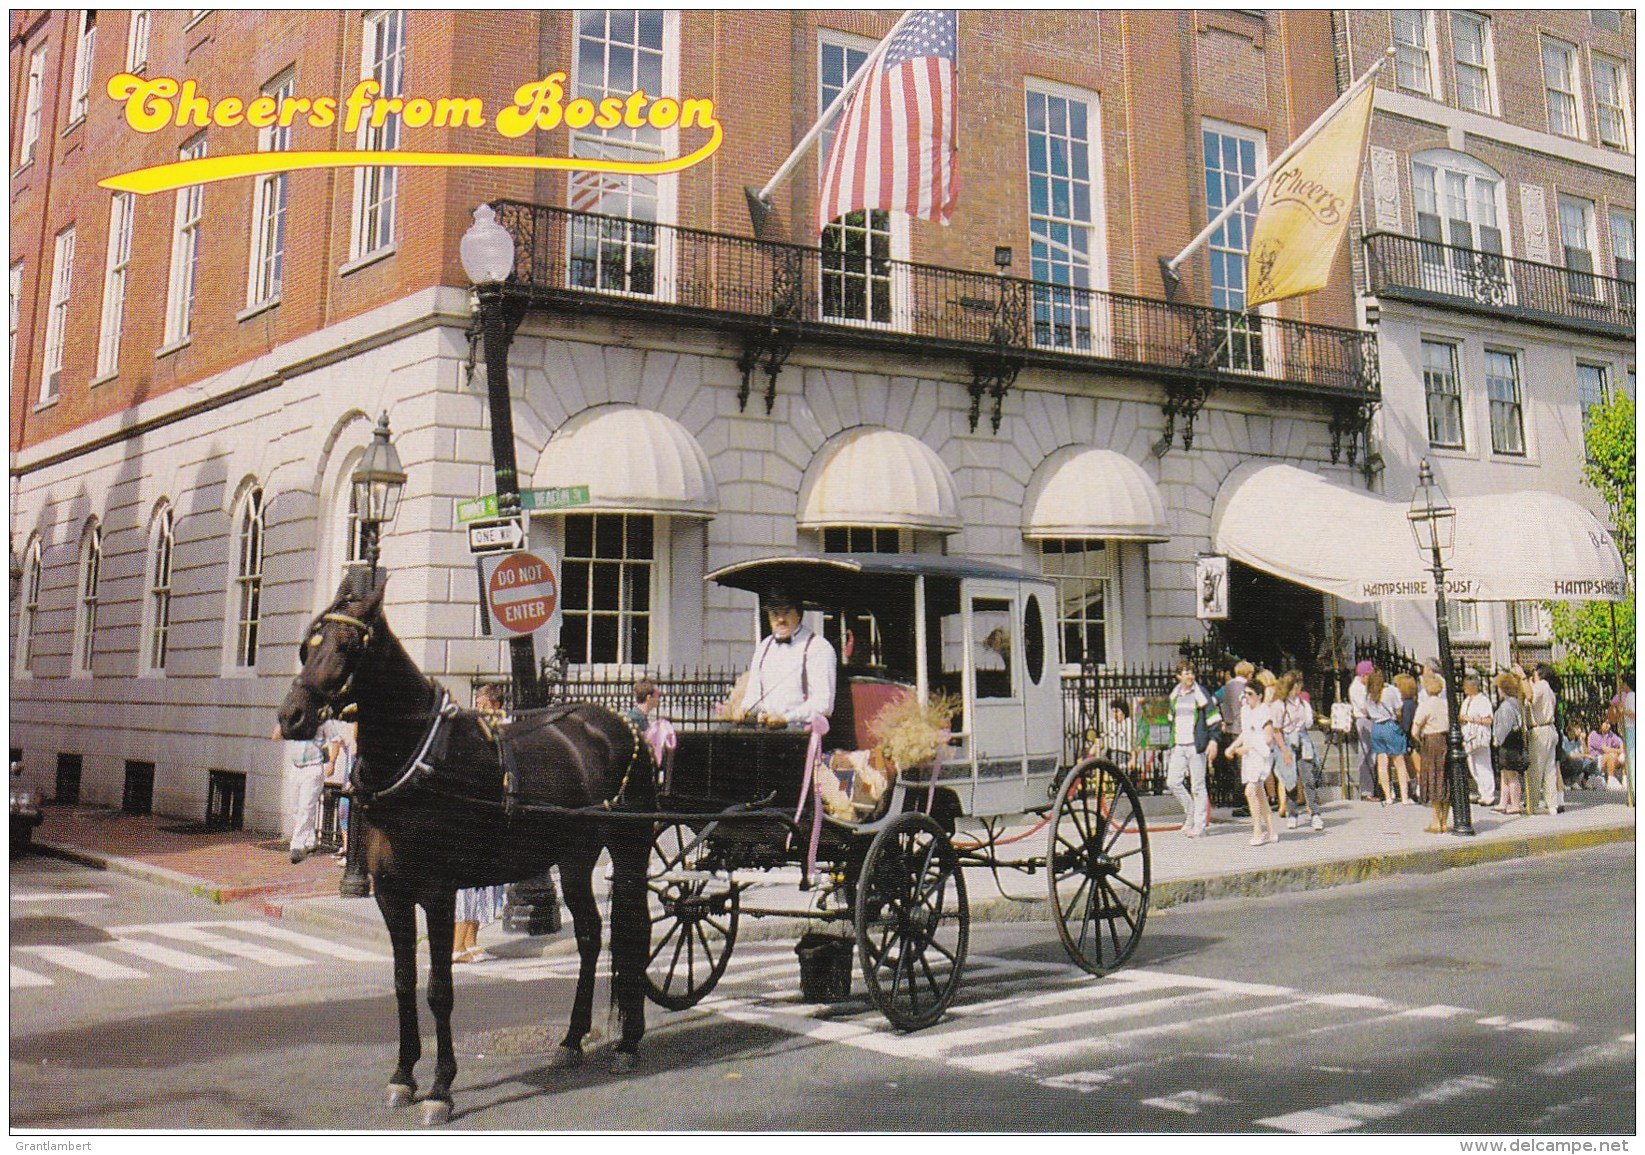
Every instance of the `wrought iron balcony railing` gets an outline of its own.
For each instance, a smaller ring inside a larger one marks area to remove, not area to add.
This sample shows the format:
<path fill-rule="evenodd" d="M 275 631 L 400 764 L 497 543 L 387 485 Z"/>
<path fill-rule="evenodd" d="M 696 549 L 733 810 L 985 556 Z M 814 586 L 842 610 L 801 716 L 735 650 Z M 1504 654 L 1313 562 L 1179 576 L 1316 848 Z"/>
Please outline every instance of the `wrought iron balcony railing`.
<path fill-rule="evenodd" d="M 520 202 L 499 202 L 493 207 L 516 241 L 515 285 L 537 303 L 614 312 L 659 313 L 724 329 L 773 335 L 749 357 L 772 373 L 798 339 L 997 358 L 1015 365 L 1050 364 L 1073 368 L 1142 371 L 1157 377 L 1215 384 L 1266 385 L 1358 403 L 1378 396 L 1374 338 L 1360 331 L 1211 309 L 1083 288 L 893 260 L 877 254 L 806 247 Z M 997 401 L 1015 372 L 973 390 L 993 393 Z"/>
<path fill-rule="evenodd" d="M 1374 233 L 1364 237 L 1371 292 L 1380 297 L 1409 300 L 1547 324 L 1579 331 L 1633 339 L 1635 332 L 1635 283 L 1575 268 L 1561 267 L 1387 233 Z"/>

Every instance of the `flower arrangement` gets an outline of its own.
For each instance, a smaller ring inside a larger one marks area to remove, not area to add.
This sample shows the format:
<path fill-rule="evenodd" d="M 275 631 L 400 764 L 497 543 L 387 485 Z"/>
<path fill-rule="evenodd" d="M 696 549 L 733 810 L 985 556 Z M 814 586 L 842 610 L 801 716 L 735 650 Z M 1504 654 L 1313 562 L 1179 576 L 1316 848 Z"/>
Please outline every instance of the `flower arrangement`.
<path fill-rule="evenodd" d="M 962 699 L 945 691 L 937 691 L 922 705 L 914 693 L 905 691 L 881 709 L 868 724 L 869 733 L 892 766 L 903 769 L 929 764 L 935 757 L 940 746 L 945 745 L 952 728 L 952 718 L 962 707 Z"/>

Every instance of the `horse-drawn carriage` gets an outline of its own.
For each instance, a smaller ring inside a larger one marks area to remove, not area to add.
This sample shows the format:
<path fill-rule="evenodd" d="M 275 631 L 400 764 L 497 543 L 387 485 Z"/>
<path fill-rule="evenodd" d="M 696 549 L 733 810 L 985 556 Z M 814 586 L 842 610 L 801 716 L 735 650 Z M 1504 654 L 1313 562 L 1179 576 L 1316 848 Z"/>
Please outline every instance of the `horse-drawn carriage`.
<path fill-rule="evenodd" d="M 643 738 L 629 721 L 598 706 L 574 703 L 520 713 L 501 729 L 453 702 L 449 692 L 419 670 L 382 618 L 383 581 L 350 579 L 309 631 L 279 720 L 287 738 L 309 735 L 325 716 L 353 704 L 359 724 L 349 853 L 362 856 L 394 948 L 401 1051 L 387 1094 L 391 1104 L 410 1103 L 421 1044 L 416 1012 L 416 905 L 425 910 L 430 954 L 429 995 L 440 1051 L 423 1121 L 449 1119 L 456 1061 L 451 1039 L 451 943 L 455 889 L 522 880 L 557 864 L 582 963 L 571 1018 L 555 1064 L 579 1062 L 590 1021 L 602 927 L 592 881 L 600 852 L 610 854 L 613 996 L 622 1020 L 613 1066 L 631 1067 L 644 1029 L 644 998 L 676 1010 L 696 1004 L 725 974 L 742 916 L 767 913 L 742 904 L 750 873 L 799 865 L 818 922 L 851 925 L 867 991 L 894 1026 L 912 1030 L 936 1022 L 954 997 L 965 963 L 970 921 L 964 867 L 1045 872 L 1053 918 L 1073 960 L 1098 975 L 1126 961 L 1139 941 L 1148 908 L 1150 865 L 1146 826 L 1135 787 L 1122 771 L 1101 758 L 1060 766 L 1063 733 L 1054 585 L 1040 577 L 980 562 L 923 555 L 822 555 L 746 561 L 709 575 L 723 586 L 756 592 L 781 584 L 826 618 L 824 628 L 845 642 L 829 734 L 776 732 L 729 724 L 680 733 L 671 763 L 657 776 Z M 863 767 L 874 719 L 892 702 L 954 703 L 932 758 L 891 768 L 878 795 L 845 789 L 816 748 L 856 750 Z M 1002 852 L 1045 829 L 1044 851 L 1012 860 Z M 829 784 L 851 801 L 835 817 L 823 814 Z"/>
<path fill-rule="evenodd" d="M 709 992 L 727 968 L 743 913 L 742 900 L 751 870 L 797 864 L 814 895 L 809 916 L 824 923 L 850 923 L 868 996 L 895 1026 L 911 1030 L 937 1022 L 952 999 L 964 968 L 969 922 L 965 866 L 1045 872 L 1052 915 L 1071 958 L 1096 975 L 1123 963 L 1135 948 L 1146 918 L 1150 878 L 1147 832 L 1134 784 L 1114 765 L 1094 759 L 1063 767 L 1062 697 L 1057 655 L 1055 587 L 1045 579 L 986 563 L 939 556 L 869 554 L 773 558 L 731 565 L 708 576 L 720 585 L 753 592 L 784 588 L 824 615 L 823 632 L 841 641 L 835 708 L 821 749 L 870 750 L 875 715 L 902 695 L 956 702 L 946 741 L 929 764 L 892 766 L 884 795 L 861 802 L 848 817 L 824 812 L 820 779 L 830 764 L 814 762 L 807 735 L 728 726 L 681 734 L 658 801 L 660 811 L 683 816 L 660 824 L 648 874 L 653 938 L 646 978 L 649 997 L 668 1008 L 688 1008 Z M 1004 851 L 1047 827 L 1043 851 L 1009 859 Z M 1026 816 L 1040 818 L 1029 832 L 1005 833 Z"/>

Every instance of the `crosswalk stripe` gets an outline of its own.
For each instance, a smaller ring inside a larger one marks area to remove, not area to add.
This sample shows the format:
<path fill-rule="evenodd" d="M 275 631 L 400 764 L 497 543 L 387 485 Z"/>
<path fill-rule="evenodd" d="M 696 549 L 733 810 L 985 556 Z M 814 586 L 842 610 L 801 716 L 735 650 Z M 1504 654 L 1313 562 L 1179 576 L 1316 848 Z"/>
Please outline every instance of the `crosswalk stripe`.
<path fill-rule="evenodd" d="M 1582 1069 L 1620 1061 L 1632 1055 L 1635 1050 L 1635 1036 L 1631 1032 L 1609 1042 L 1590 1045 L 1552 1056 L 1533 1069 L 1533 1073 L 1545 1076 L 1563 1076 Z"/>
<path fill-rule="evenodd" d="M 90 890 L 88 891 L 51 892 L 13 892 L 10 896 L 11 902 L 52 902 L 101 900 L 109 897 L 105 892 Z"/>
<path fill-rule="evenodd" d="M 234 967 L 216 960 L 175 950 L 158 944 L 136 939 L 117 939 L 107 945 L 113 948 L 177 970 L 193 973 L 234 971 Z"/>
<path fill-rule="evenodd" d="M 10 989 L 49 986 L 55 985 L 51 979 L 15 965 L 10 965 Z"/>
<path fill-rule="evenodd" d="M 204 930 L 194 924 L 157 924 L 147 928 L 152 933 L 207 947 L 218 952 L 247 958 L 271 967 L 292 967 L 313 965 L 313 960 L 299 957 L 254 943 L 245 943 Z"/>
<path fill-rule="evenodd" d="M 33 945 L 14 948 L 19 951 L 34 955 L 60 967 L 103 980 L 146 978 L 148 973 L 112 962 L 73 948 L 49 945 Z"/>
<path fill-rule="evenodd" d="M 1095 1037 L 1064 1040 L 1013 1050 L 953 1059 L 954 1063 L 967 1069 L 987 1073 L 1018 1071 L 1039 1065 L 1044 1060 L 1066 1058 L 1103 1045 L 1112 1035 L 1105 1033 Z M 1044 1022 L 1056 1021 L 1063 1025 L 1086 1025 L 1170 1009 L 1177 1009 L 1194 1004 L 1219 1001 L 1234 997 L 1230 991 L 1203 990 L 1180 995 L 1097 1008 L 1071 1016 L 1056 1016 Z M 1180 1020 L 1189 1024 L 1202 1020 Z"/>
<path fill-rule="evenodd" d="M 242 922 L 233 924 L 236 930 L 286 942 L 314 952 L 347 961 L 376 962 L 386 960 L 385 956 L 294 931 L 284 927 L 260 922 Z"/>
<path fill-rule="evenodd" d="M 1421 1107 L 1444 1103 L 1467 1096 L 1495 1090 L 1501 1081 L 1493 1077 L 1480 1075 L 1464 1075 L 1425 1086 L 1397 1099 L 1376 1103 L 1346 1102 L 1255 1120 L 1253 1125 L 1299 1134 L 1328 1134 L 1360 1127 L 1366 1123 L 1395 1117 Z"/>

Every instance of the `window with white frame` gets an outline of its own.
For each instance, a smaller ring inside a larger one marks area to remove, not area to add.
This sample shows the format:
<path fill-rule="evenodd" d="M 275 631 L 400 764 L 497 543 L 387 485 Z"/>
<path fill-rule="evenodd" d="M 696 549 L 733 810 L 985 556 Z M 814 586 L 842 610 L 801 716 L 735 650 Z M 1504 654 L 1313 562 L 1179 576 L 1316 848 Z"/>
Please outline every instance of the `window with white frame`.
<path fill-rule="evenodd" d="M 1631 213 L 1613 208 L 1609 214 L 1614 274 L 1619 282 L 1618 291 L 1621 302 L 1626 308 L 1633 308 L 1635 301 L 1636 261 L 1635 248 L 1635 216 Z"/>
<path fill-rule="evenodd" d="M 1511 602 L 1511 625 L 1513 633 L 1519 638 L 1540 639 L 1547 635 L 1547 619 L 1540 604 L 1536 602 L 1524 601 Z"/>
<path fill-rule="evenodd" d="M 1585 456 L 1592 460 L 1592 448 L 1586 441 L 1594 410 L 1603 407 L 1610 398 L 1609 370 L 1606 365 L 1579 362 L 1576 367 L 1578 400 L 1583 430 Z"/>
<path fill-rule="evenodd" d="M 40 44 L 30 55 L 29 61 L 23 121 L 19 136 L 20 141 L 17 165 L 21 167 L 32 162 L 41 131 L 44 77 L 48 45 Z"/>
<path fill-rule="evenodd" d="M 1038 542 L 1042 574 L 1055 583 L 1058 593 L 1058 622 L 1062 665 L 1068 668 L 1107 663 L 1109 651 L 1109 623 L 1113 610 L 1114 556 L 1108 543 L 1096 539 L 1072 538 L 1068 539 L 1043 539 Z"/>
<path fill-rule="evenodd" d="M 1591 57 L 1598 141 L 1606 146 L 1631 152 L 1631 115 L 1627 71 L 1625 63 L 1595 52 Z"/>
<path fill-rule="evenodd" d="M 78 599 L 75 625 L 73 671 L 77 675 L 88 675 L 92 672 L 96 646 L 97 622 L 99 605 L 102 552 L 102 531 L 99 523 L 94 519 L 86 525 L 82 535 L 79 562 Z"/>
<path fill-rule="evenodd" d="M 391 167 L 356 168 L 351 258 L 356 259 L 393 245 L 398 187 L 398 169 Z M 405 60 L 405 11 L 390 10 L 367 13 L 364 18 L 361 78 L 375 80 L 380 87 L 378 99 L 402 96 Z M 400 144 L 400 121 L 392 115 L 376 126 L 370 117 L 362 118 L 355 146 L 362 151 L 394 151 Z"/>
<path fill-rule="evenodd" d="M 1404 10 L 1391 12 L 1393 40 L 1395 51 L 1395 79 L 1399 88 L 1439 98 L 1440 94 L 1434 82 L 1435 71 L 1432 50 L 1434 39 L 1431 26 L 1430 12 L 1426 10 Z"/>
<path fill-rule="evenodd" d="M 913 552 L 913 530 L 885 527 L 838 526 L 822 528 L 821 533 L 822 550 L 828 553 L 875 553 L 892 554 Z"/>
<path fill-rule="evenodd" d="M 1489 404 L 1493 452 L 1500 455 L 1521 456 L 1525 455 L 1525 446 L 1519 360 L 1516 352 L 1487 349 L 1485 355 L 1487 393 Z"/>
<path fill-rule="evenodd" d="M 572 210 L 605 214 L 618 220 L 575 219 L 571 222 L 569 279 L 576 287 L 645 295 L 668 292 L 668 277 L 656 222 L 672 215 L 672 206 L 663 204 L 663 184 L 657 176 L 586 171 L 572 173 L 567 189 Z M 647 92 L 667 91 L 677 65 L 677 14 L 643 10 L 587 10 L 577 13 L 575 95 L 595 102 L 644 88 Z M 572 156 L 627 161 L 655 161 L 665 156 L 673 130 L 622 126 L 603 130 L 592 125 L 570 132 Z"/>
<path fill-rule="evenodd" d="M 9 315 L 9 371 L 15 377 L 15 355 L 20 324 L 20 308 L 23 285 L 24 262 L 20 260 L 11 264 L 9 272 L 8 289 Z"/>
<path fill-rule="evenodd" d="M 174 514 L 170 504 L 166 502 L 153 520 L 149 543 L 145 608 L 145 627 L 142 660 L 145 673 L 164 672 L 168 655 L 171 612 L 173 559 L 175 540 Z"/>
<path fill-rule="evenodd" d="M 884 209 L 859 210 L 831 221 L 818 242 L 823 252 L 821 280 L 823 314 L 827 317 L 881 323 L 892 320 L 894 242 L 905 243 L 906 220 Z M 826 111 L 867 59 L 874 47 L 874 42 L 819 29 L 818 108 Z M 818 140 L 818 157 L 827 157 L 838 122 L 838 114 L 824 128 Z"/>
<path fill-rule="evenodd" d="M 131 12 L 129 24 L 125 67 L 127 71 L 135 73 L 145 68 L 148 58 L 151 18 L 151 10 L 135 10 Z"/>
<path fill-rule="evenodd" d="M 568 514 L 564 521 L 564 547 L 562 555 L 562 645 L 571 664 L 644 665 L 652 661 L 655 617 L 654 595 L 659 586 L 659 559 L 666 551 L 659 547 L 659 528 L 666 524 L 664 519 L 644 514 Z"/>
<path fill-rule="evenodd" d="M 193 307 L 197 286 L 204 185 L 193 185 L 178 190 L 175 203 L 166 317 L 163 341 L 165 346 L 175 345 L 187 339 L 191 332 Z M 205 157 L 207 149 L 205 135 L 201 132 L 180 149 L 179 159 L 186 161 Z"/>
<path fill-rule="evenodd" d="M 235 520 L 235 603 L 237 608 L 236 637 L 233 665 L 240 668 L 254 668 L 257 660 L 260 627 L 265 541 L 265 509 L 263 488 L 255 485 L 246 491 L 237 508 Z"/>
<path fill-rule="evenodd" d="M 1595 268 L 1594 253 L 1596 246 L 1594 205 L 1592 201 L 1561 194 L 1558 200 L 1558 213 L 1567 287 L 1572 296 L 1592 300 L 1599 296 L 1599 282 L 1593 274 Z"/>
<path fill-rule="evenodd" d="M 1266 162 L 1266 136 L 1262 131 L 1207 121 L 1202 127 L 1202 136 L 1207 223 L 1216 217 L 1254 181 Z M 1258 210 L 1258 198 L 1252 195 L 1211 236 L 1208 246 L 1211 275 L 1211 307 L 1244 315 L 1249 245 Z M 1219 350 L 1219 363 L 1228 368 L 1261 372 L 1265 363 L 1260 321 L 1243 316 L 1221 319 L 1224 337 Z"/>
<path fill-rule="evenodd" d="M 1446 604 L 1449 629 L 1453 636 L 1468 637 L 1476 637 L 1480 634 L 1477 603 L 1448 598 Z"/>
<path fill-rule="evenodd" d="M 1036 345 L 1095 352 L 1099 340 L 1091 290 L 1096 287 L 1102 232 L 1098 218 L 1101 206 L 1094 192 L 1098 176 L 1095 160 L 1100 128 L 1100 104 L 1096 93 L 1028 82 L 1025 98 L 1031 277 L 1037 283 L 1033 291 L 1031 322 Z"/>
<path fill-rule="evenodd" d="M 1574 45 L 1544 37 L 1541 44 L 1544 82 L 1547 108 L 1548 130 L 1556 134 L 1574 138 L 1582 138 L 1582 116 L 1577 80 L 1577 50 Z"/>
<path fill-rule="evenodd" d="M 250 266 L 246 303 L 248 308 L 276 300 L 281 296 L 287 215 L 288 173 L 281 172 L 259 175 L 253 186 Z M 259 130 L 258 152 L 287 151 L 290 145 L 290 126 L 278 121 Z M 288 70 L 263 87 L 262 94 L 273 99 L 278 108 L 294 94 L 294 72 Z"/>
<path fill-rule="evenodd" d="M 77 43 L 72 81 L 69 119 L 71 124 L 85 118 L 94 64 L 97 14 L 95 10 L 84 10 L 82 15 Z"/>
<path fill-rule="evenodd" d="M 19 676 L 27 677 L 31 670 L 43 575 L 41 541 L 36 536 L 30 543 L 25 553 L 17 642 L 14 655 L 15 661 L 14 671 Z"/>
<path fill-rule="evenodd" d="M 131 255 L 135 194 L 130 192 L 115 192 L 111 198 L 109 234 L 98 351 L 97 378 L 115 375 L 118 369 L 127 276 Z"/>
<path fill-rule="evenodd" d="M 1452 11 L 1451 26 L 1454 52 L 1457 102 L 1460 107 L 1489 115 L 1495 112 L 1493 53 L 1490 19 L 1474 12 Z"/>
<path fill-rule="evenodd" d="M 1463 410 L 1458 347 L 1453 342 L 1422 340 L 1423 374 L 1430 446 L 1464 449 Z"/>
<path fill-rule="evenodd" d="M 1505 279 L 1506 265 L 1499 259 L 1504 252 L 1500 196 L 1503 188 L 1500 176 L 1487 166 L 1463 154 L 1440 150 L 1418 153 L 1412 159 L 1412 178 L 1418 237 L 1433 244 L 1419 246 L 1426 286 L 1436 290 L 1471 295 L 1473 281 L 1479 277 Z"/>
<path fill-rule="evenodd" d="M 45 340 L 40 397 L 41 404 L 58 397 L 63 363 L 75 244 L 75 228 L 71 226 L 57 235 L 54 246 L 53 270 Z"/>

